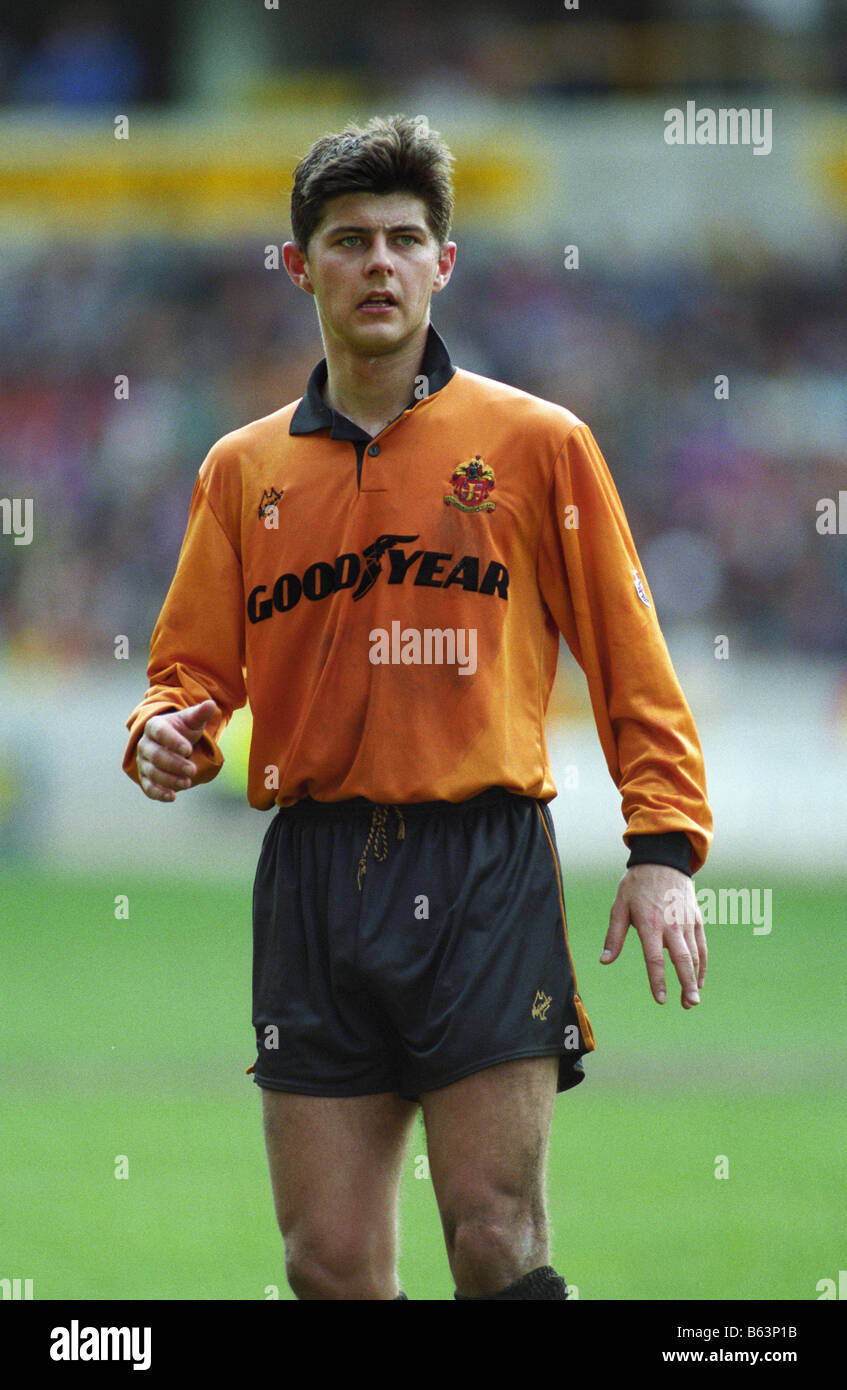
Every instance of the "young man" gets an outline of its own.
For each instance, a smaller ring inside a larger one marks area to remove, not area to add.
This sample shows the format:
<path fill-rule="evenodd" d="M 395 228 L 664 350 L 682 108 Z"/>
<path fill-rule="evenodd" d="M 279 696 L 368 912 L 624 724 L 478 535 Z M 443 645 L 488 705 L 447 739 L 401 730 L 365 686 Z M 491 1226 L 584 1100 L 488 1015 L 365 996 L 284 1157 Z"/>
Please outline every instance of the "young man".
<path fill-rule="evenodd" d="M 566 409 L 457 368 L 430 323 L 430 297 L 445 288 L 453 271 L 451 157 L 438 136 L 400 117 L 320 139 L 297 167 L 285 264 L 292 282 L 315 299 L 326 358 L 312 371 L 304 398 L 219 440 L 200 469 L 178 568 L 152 639 L 148 694 L 131 717 L 125 769 L 155 801 L 214 777 L 222 762 L 216 738 L 234 709 L 249 699 L 254 721 L 247 794 L 253 807 L 280 807 L 265 837 L 254 888 L 254 1017 L 270 1170 L 290 1285 L 299 1299 L 397 1299 L 396 1208 L 401 1166 L 417 1105 L 423 1110 L 430 1166 L 458 1299 L 566 1299 L 566 1283 L 550 1266 L 545 1208 L 546 1151 L 555 1094 L 583 1080 L 582 1056 L 595 1046 L 570 959 L 550 802 L 555 793 L 542 730 L 562 633 L 585 672 L 607 765 L 622 794 L 629 859 L 612 911 L 602 959 L 615 960 L 631 923 L 639 932 L 654 998 L 663 1003 L 665 947 L 681 984 L 683 1008 L 698 1003 L 707 951 L 690 875 L 703 863 L 712 834 L 699 741 L 665 647 L 619 499 L 590 430 Z M 683 895 L 685 912 L 666 913 L 669 891 Z"/>

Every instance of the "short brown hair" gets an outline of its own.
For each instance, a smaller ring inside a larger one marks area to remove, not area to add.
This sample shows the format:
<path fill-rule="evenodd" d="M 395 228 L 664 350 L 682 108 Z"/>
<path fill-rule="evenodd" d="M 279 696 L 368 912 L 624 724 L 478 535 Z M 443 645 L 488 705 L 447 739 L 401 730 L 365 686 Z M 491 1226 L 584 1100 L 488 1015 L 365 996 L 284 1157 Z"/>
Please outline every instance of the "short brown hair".
<path fill-rule="evenodd" d="M 350 123 L 343 131 L 319 138 L 296 166 L 291 201 L 292 236 L 303 252 L 322 218 L 327 200 L 352 192 L 385 193 L 405 192 L 420 198 L 425 206 L 429 226 L 442 250 L 448 239 L 453 215 L 453 193 L 451 171 L 453 157 L 438 133 L 430 129 L 426 117 L 409 118 L 399 115 L 386 119 L 374 117 L 364 129 Z"/>

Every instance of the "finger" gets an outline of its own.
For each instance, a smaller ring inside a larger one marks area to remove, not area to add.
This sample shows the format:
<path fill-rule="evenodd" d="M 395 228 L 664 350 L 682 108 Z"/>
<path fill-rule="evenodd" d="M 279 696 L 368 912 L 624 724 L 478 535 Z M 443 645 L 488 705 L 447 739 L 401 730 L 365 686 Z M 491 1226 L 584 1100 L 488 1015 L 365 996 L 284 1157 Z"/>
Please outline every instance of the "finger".
<path fill-rule="evenodd" d="M 185 764 L 185 768 L 192 768 L 191 774 L 185 770 L 173 772 L 162 768 L 139 752 L 137 756 L 137 767 L 140 781 L 143 787 L 147 785 L 171 792 L 187 789 L 193 785 L 193 777 L 195 770 L 192 764 Z M 172 757 L 154 746 L 154 757 Z"/>
<path fill-rule="evenodd" d="M 197 769 L 195 764 L 186 758 L 174 753 L 155 743 L 151 743 L 148 747 L 140 746 L 140 756 L 145 765 L 145 770 L 150 775 L 154 775 L 150 770 L 154 769 L 173 778 L 178 782 L 191 778 L 196 775 Z M 171 782 L 162 782 L 163 785 L 176 785 Z"/>
<path fill-rule="evenodd" d="M 699 915 L 695 927 L 695 936 L 697 941 L 699 961 L 698 983 L 698 987 L 702 988 L 704 984 L 707 969 L 708 959 L 708 950 L 704 926 L 702 919 Z"/>
<path fill-rule="evenodd" d="M 700 962 L 699 959 L 699 949 L 694 925 L 684 927 L 684 939 L 691 960 L 693 975 L 695 983 L 699 981 Z"/>
<path fill-rule="evenodd" d="M 653 996 L 657 1003 L 662 1004 L 666 1001 L 667 993 L 665 974 L 665 961 L 661 938 L 658 932 L 644 933 L 641 937 L 643 950 L 649 983 Z"/>
<path fill-rule="evenodd" d="M 209 699 L 180 712 L 180 724 L 193 745 L 200 739 L 206 724 L 220 711 L 214 701 Z"/>
<path fill-rule="evenodd" d="M 699 1003 L 699 994 L 697 986 L 697 973 L 685 937 L 678 929 L 668 933 L 667 944 L 668 953 L 675 968 L 682 990 L 681 1003 L 684 1008 L 689 1008 Z"/>
<path fill-rule="evenodd" d="M 156 801 L 171 802 L 175 800 L 175 792 L 166 789 L 160 788 L 151 783 L 142 781 L 142 789 L 148 798 Z"/>
<path fill-rule="evenodd" d="M 146 739 L 185 757 L 190 757 L 193 750 L 193 743 L 175 727 L 173 720 L 166 716 L 157 716 L 148 721 L 142 737 L 142 743 Z"/>
<path fill-rule="evenodd" d="M 193 764 L 183 763 L 180 759 L 180 766 L 173 770 L 159 766 L 156 761 L 140 752 L 136 759 L 140 779 L 143 776 L 154 785 L 173 790 L 178 790 L 190 786 L 196 771 Z M 153 758 L 164 756 L 163 754 L 154 752 Z"/>
<path fill-rule="evenodd" d="M 600 963 L 607 964 L 617 959 L 622 949 L 630 924 L 630 914 L 624 897 L 619 893 L 611 909 L 609 925 L 600 959 Z"/>
<path fill-rule="evenodd" d="M 139 765 L 139 779 L 144 778 L 150 785 L 162 790 L 166 790 L 174 793 L 181 790 L 187 789 L 193 785 L 191 777 L 180 777 L 160 770 L 149 764 Z"/>
<path fill-rule="evenodd" d="M 139 763 L 139 782 L 144 793 L 149 799 L 160 801 L 173 801 L 176 794 L 174 790 L 161 786 L 143 771 Z"/>

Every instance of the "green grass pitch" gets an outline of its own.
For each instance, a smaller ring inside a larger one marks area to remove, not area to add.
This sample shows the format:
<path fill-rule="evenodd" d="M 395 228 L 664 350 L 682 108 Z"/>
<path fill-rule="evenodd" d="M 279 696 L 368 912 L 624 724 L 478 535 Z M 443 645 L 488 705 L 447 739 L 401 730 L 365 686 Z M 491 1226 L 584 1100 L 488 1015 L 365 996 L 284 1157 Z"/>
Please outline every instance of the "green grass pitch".
<path fill-rule="evenodd" d="M 254 1058 L 250 1013 L 250 884 L 212 885 L 110 875 L 69 878 L 8 866 L 4 871 L 1 1051 L 6 1075 L 0 1107 L 3 1158 L 0 1209 L 0 1277 L 33 1278 L 35 1299 L 289 1299 L 265 1164 L 258 1089 L 244 1071 Z M 837 1278 L 847 1259 L 844 1177 L 843 899 L 839 887 L 773 882 L 773 930 L 764 936 L 742 926 L 712 926 L 710 970 L 700 1009 L 683 1012 L 675 985 L 662 1009 L 650 997 L 637 937 L 631 932 L 620 961 L 604 968 L 598 960 L 617 880 L 570 880 L 565 873 L 569 932 L 580 988 L 599 1042 L 582 1085 L 557 1100 L 549 1173 L 549 1206 L 554 1235 L 553 1261 L 584 1300 L 816 1299 L 818 1281 Z M 401 1208 L 401 1277 L 410 1299 L 450 1300 L 453 1291 L 418 1121 L 406 1159 Z"/>

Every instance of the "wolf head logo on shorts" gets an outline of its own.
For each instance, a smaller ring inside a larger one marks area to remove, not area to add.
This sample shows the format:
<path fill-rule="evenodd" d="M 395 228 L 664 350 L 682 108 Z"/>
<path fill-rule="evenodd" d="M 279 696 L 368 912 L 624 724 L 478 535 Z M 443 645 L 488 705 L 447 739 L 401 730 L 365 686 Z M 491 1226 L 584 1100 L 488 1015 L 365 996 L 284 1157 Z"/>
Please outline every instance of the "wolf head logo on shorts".
<path fill-rule="evenodd" d="M 539 989 L 536 993 L 533 1003 L 531 1013 L 531 1017 L 542 1021 L 546 1021 L 548 1011 L 552 1002 L 552 998 Z"/>

